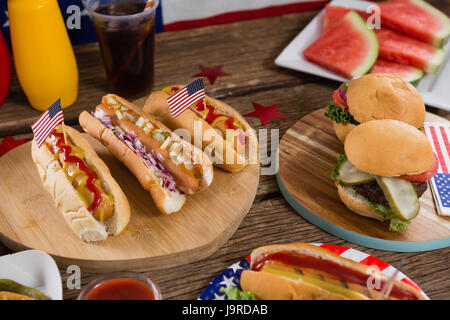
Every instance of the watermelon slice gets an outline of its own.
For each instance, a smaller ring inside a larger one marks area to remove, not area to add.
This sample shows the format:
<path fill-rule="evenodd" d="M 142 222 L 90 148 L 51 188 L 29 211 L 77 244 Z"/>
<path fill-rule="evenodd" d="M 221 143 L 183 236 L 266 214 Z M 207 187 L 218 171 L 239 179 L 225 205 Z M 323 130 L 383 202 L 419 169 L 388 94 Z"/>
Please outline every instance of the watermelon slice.
<path fill-rule="evenodd" d="M 324 33 L 331 29 L 335 24 L 339 22 L 339 20 L 345 16 L 351 9 L 343 7 L 331 5 L 326 5 L 325 7 L 325 11 L 323 25 L 323 33 Z M 355 11 L 365 20 L 370 16 L 368 13 L 359 10 L 353 9 Z"/>
<path fill-rule="evenodd" d="M 343 7 L 331 5 L 326 5 L 325 7 L 325 11 L 323 25 L 323 33 L 324 33 L 331 29 L 335 24 L 339 22 L 339 20 L 345 16 L 352 9 L 350 9 Z"/>
<path fill-rule="evenodd" d="M 380 59 L 378 59 L 370 73 L 383 73 L 400 76 L 400 77 L 409 82 L 415 86 L 419 83 L 420 79 L 423 77 L 424 73 L 422 70 L 414 67 L 396 63 Z"/>
<path fill-rule="evenodd" d="M 375 30 L 377 36 L 379 41 L 379 57 L 385 60 L 389 60 L 396 63 L 410 65 L 421 69 L 431 73 L 436 73 L 444 57 L 444 53 L 442 49 L 438 49 L 426 43 L 385 28 Z M 325 14 L 323 28 L 325 33 L 333 27 L 350 9 L 342 7 L 327 5 L 325 9 Z M 362 11 L 358 14 L 364 14 Z M 369 14 L 366 14 L 366 19 Z"/>
<path fill-rule="evenodd" d="M 385 28 L 374 30 L 378 38 L 380 47 L 379 54 L 380 58 L 402 64 L 410 65 L 421 69 L 430 73 L 436 73 L 444 58 L 444 53 L 443 49 L 434 47 L 426 43 Z"/>
<path fill-rule="evenodd" d="M 381 19 L 382 25 L 398 31 L 437 47 L 443 47 L 450 34 L 450 19 L 443 13 L 424 1 L 420 0 L 396 0 L 383 3 L 379 5 L 381 13 Z"/>
<path fill-rule="evenodd" d="M 347 78 L 351 78 L 365 74 L 372 68 L 378 56 L 379 47 L 376 35 L 372 30 L 368 29 L 364 20 L 354 11 L 349 11 L 338 23 L 334 25 L 333 30 L 324 33 L 303 52 L 305 58 L 324 67 L 342 75 Z"/>

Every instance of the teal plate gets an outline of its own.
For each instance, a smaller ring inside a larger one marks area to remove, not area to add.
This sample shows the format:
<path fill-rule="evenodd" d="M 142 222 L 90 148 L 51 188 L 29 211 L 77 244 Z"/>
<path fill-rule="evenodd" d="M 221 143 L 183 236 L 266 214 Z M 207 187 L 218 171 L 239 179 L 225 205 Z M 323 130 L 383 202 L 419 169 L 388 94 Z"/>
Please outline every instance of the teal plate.
<path fill-rule="evenodd" d="M 450 237 L 436 240 L 411 242 L 386 240 L 367 236 L 357 233 L 335 225 L 305 208 L 286 188 L 278 172 L 276 177 L 280 190 L 284 197 L 294 210 L 311 223 L 329 233 L 335 236 L 356 244 L 375 249 L 388 251 L 401 252 L 418 252 L 429 251 L 449 247 L 450 245 Z"/>

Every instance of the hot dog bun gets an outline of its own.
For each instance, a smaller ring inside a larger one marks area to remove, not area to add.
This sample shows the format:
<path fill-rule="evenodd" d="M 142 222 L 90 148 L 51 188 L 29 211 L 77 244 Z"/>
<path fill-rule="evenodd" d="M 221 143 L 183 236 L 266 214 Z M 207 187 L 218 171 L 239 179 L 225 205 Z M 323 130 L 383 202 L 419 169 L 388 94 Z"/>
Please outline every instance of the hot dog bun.
<path fill-rule="evenodd" d="M 249 163 L 257 163 L 259 159 L 258 141 L 254 132 L 245 119 L 236 111 L 226 104 L 216 99 L 206 96 L 206 102 L 216 108 L 217 112 L 227 115 L 237 121 L 242 127 L 242 131 L 246 137 L 246 145 L 239 145 L 236 137 L 229 138 L 227 143 L 226 135 L 213 127 L 197 114 L 192 106 L 175 118 L 172 118 L 167 100 L 169 96 L 168 92 L 170 88 L 182 86 L 172 86 L 156 92 L 152 93 L 147 100 L 143 109 L 147 112 L 153 114 L 161 121 L 173 130 L 184 129 L 189 132 L 192 142 L 203 149 L 213 160 L 214 165 L 230 172 L 237 172 L 241 170 Z M 196 130 L 196 126 L 202 130 Z M 201 141 L 201 145 L 196 144 Z"/>
<path fill-rule="evenodd" d="M 332 300 L 337 299 L 350 299 L 344 293 L 336 291 L 328 290 L 315 284 L 307 282 L 301 279 L 295 279 L 282 275 L 261 271 L 243 270 L 240 283 L 243 290 L 252 292 L 258 298 L 266 300 L 289 299 L 313 300 L 320 299 Z M 310 257 L 322 261 L 326 264 L 330 264 L 336 266 L 342 270 L 348 270 L 352 273 L 356 273 L 371 277 L 374 281 L 379 280 L 382 284 L 388 281 L 388 277 L 376 269 L 340 256 L 323 248 L 304 243 L 295 243 L 291 244 L 284 244 L 264 246 L 256 249 L 251 253 L 251 268 L 261 261 L 261 257 L 270 256 L 270 254 L 284 252 L 301 255 L 303 257 Z M 395 290 L 402 290 L 410 297 L 421 300 L 426 299 L 418 290 L 404 282 L 396 280 L 392 283 Z M 354 292 L 355 296 L 362 299 L 371 299 L 378 298 L 379 292 L 371 288 L 369 293 L 362 293 Z M 348 290 L 348 285 L 343 287 Z M 315 270 L 311 265 L 309 268 Z"/>
<path fill-rule="evenodd" d="M 163 152 L 168 153 L 160 157 L 164 163 L 164 172 L 160 171 L 157 174 L 155 170 L 160 170 L 155 167 L 149 167 L 143 159 L 123 141 L 119 137 L 116 131 L 115 135 L 113 126 L 108 127 L 100 120 L 94 116 L 86 112 L 81 112 L 79 120 L 81 125 L 86 132 L 98 139 L 107 146 L 110 152 L 130 169 L 137 178 L 144 189 L 149 191 L 158 209 L 163 213 L 171 213 L 180 210 L 185 201 L 185 197 L 184 193 L 192 194 L 207 187 L 212 183 L 213 177 L 213 168 L 210 160 L 205 153 L 182 139 L 163 124 L 150 115 L 144 112 L 129 102 L 115 95 L 109 94 L 103 98 L 101 105 L 97 106 L 96 110 L 101 110 L 97 116 L 101 118 L 101 113 L 108 117 L 105 112 L 112 112 L 112 118 L 115 113 L 108 109 L 110 106 L 108 100 L 113 101 L 127 107 L 140 117 L 152 122 L 154 129 L 166 131 L 174 144 L 180 147 L 180 153 L 188 157 L 193 164 L 201 166 L 202 171 L 198 185 L 189 184 L 187 181 L 181 179 L 187 179 L 179 164 L 175 164 L 172 159 L 167 150 L 146 148 L 147 153 L 151 153 L 159 155 Z M 136 139 L 144 143 L 149 136 L 138 126 L 130 121 L 116 119 L 120 124 L 125 125 L 137 135 Z M 175 178 L 179 177 L 176 187 L 169 189 L 164 185 L 162 174 L 167 175 L 166 171 L 170 172 Z M 186 183 L 185 189 L 180 192 L 181 183 Z"/>
<path fill-rule="evenodd" d="M 79 196 L 77 192 L 67 178 L 65 173 L 59 162 L 44 145 L 38 147 L 35 138 L 32 142 L 32 158 L 35 163 L 40 177 L 44 186 L 49 193 L 53 197 L 55 205 L 61 213 L 69 226 L 80 239 L 86 241 L 98 241 L 105 240 L 109 234 L 117 235 L 123 231 L 129 222 L 130 216 L 130 207 L 127 199 L 120 187 L 111 175 L 110 170 L 100 158 L 82 135 L 76 130 L 68 126 L 64 126 L 67 135 L 73 145 L 80 147 L 84 152 L 86 164 L 90 167 L 96 168 L 104 183 L 103 188 L 114 197 L 114 212 L 112 217 L 102 222 L 95 219 Z"/>

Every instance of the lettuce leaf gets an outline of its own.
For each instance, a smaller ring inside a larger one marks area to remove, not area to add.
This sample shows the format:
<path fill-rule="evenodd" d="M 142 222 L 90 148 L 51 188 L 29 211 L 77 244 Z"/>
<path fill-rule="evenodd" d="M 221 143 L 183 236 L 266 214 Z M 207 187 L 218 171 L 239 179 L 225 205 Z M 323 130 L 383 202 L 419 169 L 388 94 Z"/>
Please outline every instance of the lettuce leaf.
<path fill-rule="evenodd" d="M 328 118 L 335 122 L 339 124 L 343 124 L 348 123 L 356 125 L 360 124 L 359 122 L 354 119 L 354 118 L 349 112 L 338 106 L 337 106 L 335 102 L 333 102 L 328 106 L 327 110 L 324 115 Z"/>
<path fill-rule="evenodd" d="M 227 287 L 229 288 L 221 287 L 219 291 L 227 296 L 228 300 L 258 300 L 255 296 L 254 294 L 249 291 L 243 291 L 237 288 Z"/>
<path fill-rule="evenodd" d="M 394 231 L 396 232 L 401 230 L 405 230 L 411 221 L 404 221 L 397 217 L 393 211 L 389 208 L 385 207 L 385 206 L 375 202 L 363 196 L 362 196 L 369 204 L 374 210 L 376 213 L 389 220 L 390 223 L 389 228 L 390 231 Z"/>
<path fill-rule="evenodd" d="M 341 166 L 341 164 L 347 160 L 347 156 L 344 154 L 343 154 L 338 157 L 337 162 L 334 166 L 333 169 L 331 176 L 331 179 L 334 181 L 338 179 L 340 174 L 339 175 L 339 170 Z"/>
<path fill-rule="evenodd" d="M 392 231 L 396 231 L 405 230 L 408 225 L 409 225 L 411 221 L 404 221 L 396 217 L 390 219 L 390 223 L 389 230 Z"/>

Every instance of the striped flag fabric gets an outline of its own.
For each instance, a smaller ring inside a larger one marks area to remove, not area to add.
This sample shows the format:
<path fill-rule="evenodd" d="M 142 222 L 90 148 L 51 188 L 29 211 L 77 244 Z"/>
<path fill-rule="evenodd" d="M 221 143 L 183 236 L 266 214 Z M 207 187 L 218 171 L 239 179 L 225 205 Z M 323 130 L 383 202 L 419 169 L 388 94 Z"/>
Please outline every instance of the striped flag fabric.
<path fill-rule="evenodd" d="M 60 99 L 58 98 L 49 108 L 48 110 L 43 113 L 35 123 L 33 123 L 31 127 L 35 137 L 39 148 L 44 142 L 57 125 L 64 121 L 63 111 L 62 111 Z"/>
<path fill-rule="evenodd" d="M 204 89 L 203 78 L 198 78 L 184 87 L 180 89 L 166 99 L 170 108 L 172 119 L 178 116 L 190 106 L 194 104 L 205 97 L 205 93 Z"/>
<path fill-rule="evenodd" d="M 425 133 L 432 145 L 434 152 L 437 156 L 439 164 L 438 170 L 435 176 L 430 181 L 431 188 L 437 209 L 439 215 L 446 216 L 450 216 L 450 141 L 450 126 L 445 123 L 425 123 L 424 128 Z"/>

